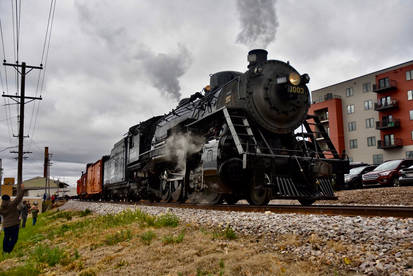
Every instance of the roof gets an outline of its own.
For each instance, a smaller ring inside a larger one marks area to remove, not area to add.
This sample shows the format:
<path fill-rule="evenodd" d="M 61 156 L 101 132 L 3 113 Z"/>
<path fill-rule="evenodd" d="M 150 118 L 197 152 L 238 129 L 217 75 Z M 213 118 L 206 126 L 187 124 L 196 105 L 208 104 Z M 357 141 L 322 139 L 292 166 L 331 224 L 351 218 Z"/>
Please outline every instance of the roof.
<path fill-rule="evenodd" d="M 31 179 L 23 181 L 23 182 L 25 189 L 35 189 L 44 188 L 45 186 L 45 181 L 46 181 L 44 177 L 36 177 Z M 69 186 L 69 185 L 63 182 L 61 182 L 58 180 L 49 179 L 50 187 L 53 188 L 64 188 Z"/>
<path fill-rule="evenodd" d="M 410 61 L 405 62 L 395 65 L 382 69 L 369 73 L 359 76 L 346 80 L 320 88 L 316 89 L 315 89 L 311 92 L 316 92 L 320 90 L 324 90 L 324 89 L 328 88 L 344 83 L 358 79 L 364 77 L 371 75 L 375 75 L 387 72 L 398 68 L 401 67 L 407 66 L 413 63 L 413 60 L 408 60 Z"/>

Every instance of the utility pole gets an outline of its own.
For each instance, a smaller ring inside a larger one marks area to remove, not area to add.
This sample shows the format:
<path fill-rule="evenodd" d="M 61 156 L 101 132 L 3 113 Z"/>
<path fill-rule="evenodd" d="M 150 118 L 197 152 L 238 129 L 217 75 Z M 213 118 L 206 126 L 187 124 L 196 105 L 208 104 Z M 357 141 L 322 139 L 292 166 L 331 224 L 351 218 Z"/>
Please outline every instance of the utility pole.
<path fill-rule="evenodd" d="M 25 78 L 27 74 L 34 69 L 39 69 L 39 70 L 43 69 L 43 65 L 37 66 L 28 66 L 24 61 L 20 64 L 16 63 L 17 64 L 6 63 L 6 60 L 4 60 L 3 65 L 6 66 L 10 66 L 14 67 L 17 72 L 21 75 L 21 87 L 20 96 L 14 95 L 6 95 L 3 93 L 2 97 L 8 97 L 12 99 L 20 105 L 19 129 L 19 133 L 18 138 L 19 138 L 18 153 L 18 172 L 17 191 L 19 191 L 22 183 L 23 173 L 23 157 L 24 153 L 23 150 L 24 128 L 24 105 L 26 104 L 25 100 L 28 99 L 30 100 L 26 103 L 36 100 L 41 100 L 41 97 L 25 97 Z M 26 69 L 30 69 L 27 73 Z M 20 67 L 21 71 L 18 71 Z"/>
<path fill-rule="evenodd" d="M 45 147 L 44 158 L 44 169 L 45 187 L 45 194 L 49 195 L 48 196 L 49 199 L 50 197 L 50 165 L 51 167 L 50 156 L 52 154 L 49 154 L 48 147 Z"/>

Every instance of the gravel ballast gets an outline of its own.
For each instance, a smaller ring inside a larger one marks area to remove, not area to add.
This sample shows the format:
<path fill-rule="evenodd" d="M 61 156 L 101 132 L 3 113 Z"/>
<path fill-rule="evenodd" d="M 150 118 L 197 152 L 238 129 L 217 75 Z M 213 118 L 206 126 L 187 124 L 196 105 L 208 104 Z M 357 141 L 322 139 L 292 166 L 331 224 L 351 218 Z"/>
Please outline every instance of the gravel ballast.
<path fill-rule="evenodd" d="M 291 254 L 298 259 L 310 259 L 314 264 L 321 263 L 344 266 L 356 272 L 371 275 L 413 275 L 413 219 L 403 219 L 388 217 L 355 217 L 288 214 L 234 212 L 179 208 L 170 208 L 149 206 L 75 201 L 71 200 L 64 205 L 59 210 L 83 210 L 88 209 L 98 214 L 115 214 L 127 209 L 134 209 L 138 208 L 149 214 L 156 215 L 167 212 L 173 213 L 183 221 L 197 226 L 208 227 L 224 227 L 229 226 L 238 233 L 244 236 L 265 241 L 263 250 L 277 251 L 283 254 Z"/>

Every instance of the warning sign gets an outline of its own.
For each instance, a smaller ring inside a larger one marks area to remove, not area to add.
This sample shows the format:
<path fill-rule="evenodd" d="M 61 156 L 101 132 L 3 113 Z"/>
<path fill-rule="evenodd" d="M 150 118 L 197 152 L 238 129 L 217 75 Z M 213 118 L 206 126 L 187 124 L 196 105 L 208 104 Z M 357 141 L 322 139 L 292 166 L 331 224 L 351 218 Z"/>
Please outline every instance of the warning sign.
<path fill-rule="evenodd" d="M 15 181 L 15 178 L 4 178 L 4 185 L 14 185 Z"/>

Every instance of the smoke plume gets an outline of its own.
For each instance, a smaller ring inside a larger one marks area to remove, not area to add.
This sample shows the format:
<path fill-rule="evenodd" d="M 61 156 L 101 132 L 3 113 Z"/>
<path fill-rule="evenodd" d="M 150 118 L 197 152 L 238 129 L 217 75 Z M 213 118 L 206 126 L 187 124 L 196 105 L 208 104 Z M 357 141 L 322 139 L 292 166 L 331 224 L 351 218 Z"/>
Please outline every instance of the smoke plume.
<path fill-rule="evenodd" d="M 192 58 L 190 53 L 186 47 L 179 45 L 177 53 L 166 54 L 162 53 L 156 54 L 149 50 L 142 50 L 134 57 L 142 63 L 142 68 L 144 72 L 154 86 L 166 95 L 169 95 L 178 100 L 181 98 L 181 89 L 178 78 L 185 74 L 192 62 Z"/>
<path fill-rule="evenodd" d="M 176 169 L 183 172 L 186 167 L 186 160 L 187 156 L 195 153 L 200 151 L 205 142 L 205 138 L 202 136 L 195 135 L 190 132 L 186 133 L 176 133 L 172 135 L 167 139 L 166 143 L 165 150 L 167 157 L 167 159 L 173 161 L 177 163 Z"/>
<path fill-rule="evenodd" d="M 255 1 L 245 0 L 237 0 L 237 5 L 240 15 L 241 31 L 237 37 L 237 42 L 246 45 L 249 49 L 258 48 L 266 48 L 268 44 L 274 41 L 278 25 L 275 9 L 275 0 L 259 0 Z"/>

